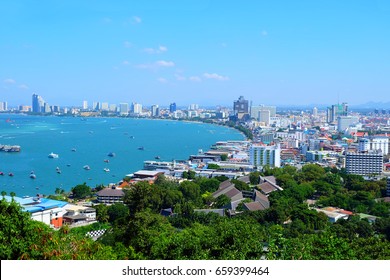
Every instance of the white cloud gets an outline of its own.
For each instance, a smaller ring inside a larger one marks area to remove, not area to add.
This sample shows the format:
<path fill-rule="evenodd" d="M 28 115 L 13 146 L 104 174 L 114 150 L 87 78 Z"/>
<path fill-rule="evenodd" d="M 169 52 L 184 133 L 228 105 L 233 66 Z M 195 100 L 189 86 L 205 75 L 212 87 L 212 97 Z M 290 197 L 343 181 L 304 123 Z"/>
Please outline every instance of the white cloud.
<path fill-rule="evenodd" d="M 267 36 L 268 34 L 269 33 L 265 30 L 264 29 L 261 33 L 262 36 Z"/>
<path fill-rule="evenodd" d="M 158 82 L 163 83 L 168 83 L 168 80 L 164 78 L 161 78 L 161 77 L 157 79 Z"/>
<path fill-rule="evenodd" d="M 220 75 L 215 73 L 209 74 L 211 73 L 204 73 L 203 76 L 207 79 L 213 79 L 221 81 L 224 81 L 229 80 L 229 77 Z"/>
<path fill-rule="evenodd" d="M 144 69 L 156 70 L 160 68 L 167 68 L 174 67 L 175 65 L 175 63 L 171 61 L 160 60 L 150 64 L 142 64 L 136 65 L 137 68 Z"/>
<path fill-rule="evenodd" d="M 7 84 L 15 84 L 16 82 L 14 79 L 8 78 L 3 81 L 3 82 Z"/>
<path fill-rule="evenodd" d="M 158 66 L 163 67 L 171 67 L 175 66 L 174 62 L 170 61 L 161 60 L 159 62 L 158 60 L 155 64 Z"/>
<path fill-rule="evenodd" d="M 195 82 L 201 82 L 201 78 L 197 76 L 192 76 L 188 78 L 190 79 L 188 80 Z"/>
<path fill-rule="evenodd" d="M 159 54 L 167 51 L 169 49 L 165 46 L 160 46 L 157 48 L 145 48 L 143 51 L 143 52 L 151 54 Z"/>
<path fill-rule="evenodd" d="M 133 23 L 138 24 L 142 22 L 142 19 L 141 18 L 137 16 L 133 16 L 132 20 L 133 18 Z"/>
<path fill-rule="evenodd" d="M 20 89 L 24 89 L 25 90 L 29 89 L 29 87 L 27 85 L 23 84 L 22 84 L 18 86 Z"/>

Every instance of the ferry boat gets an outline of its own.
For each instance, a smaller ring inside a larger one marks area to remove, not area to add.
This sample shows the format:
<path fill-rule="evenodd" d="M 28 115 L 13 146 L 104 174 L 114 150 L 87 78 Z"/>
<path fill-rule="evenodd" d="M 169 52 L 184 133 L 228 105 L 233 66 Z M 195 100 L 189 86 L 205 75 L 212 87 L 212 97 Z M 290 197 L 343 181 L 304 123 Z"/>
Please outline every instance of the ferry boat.
<path fill-rule="evenodd" d="M 50 158 L 59 158 L 59 155 L 52 152 L 47 156 Z"/>

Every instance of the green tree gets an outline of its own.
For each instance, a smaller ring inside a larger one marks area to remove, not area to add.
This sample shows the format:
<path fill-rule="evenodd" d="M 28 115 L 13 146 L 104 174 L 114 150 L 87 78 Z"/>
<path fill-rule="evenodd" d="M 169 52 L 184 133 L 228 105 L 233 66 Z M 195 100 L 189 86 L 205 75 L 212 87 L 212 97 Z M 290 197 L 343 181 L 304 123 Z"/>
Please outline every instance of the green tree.
<path fill-rule="evenodd" d="M 73 197 L 76 199 L 83 199 L 91 195 L 91 188 L 84 183 L 82 184 L 80 184 L 72 188 Z"/>

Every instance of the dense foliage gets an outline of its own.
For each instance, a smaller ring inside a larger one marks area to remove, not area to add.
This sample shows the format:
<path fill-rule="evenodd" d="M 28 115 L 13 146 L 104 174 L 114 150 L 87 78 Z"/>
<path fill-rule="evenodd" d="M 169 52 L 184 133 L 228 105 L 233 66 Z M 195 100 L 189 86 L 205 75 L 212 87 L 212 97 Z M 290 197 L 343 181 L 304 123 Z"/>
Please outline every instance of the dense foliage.
<path fill-rule="evenodd" d="M 271 206 L 268 210 L 251 212 L 247 211 L 232 217 L 222 217 L 214 213 L 198 213 L 196 209 L 221 207 L 229 203 L 228 197 L 222 196 L 216 199 L 211 195 L 226 178 L 196 178 L 179 183 L 167 180 L 163 175 L 152 185 L 142 181 L 125 191 L 124 204 L 102 205 L 96 206 L 98 221 L 111 226 L 105 235 L 95 242 L 86 237 L 82 230 L 70 230 L 66 227 L 59 231 L 54 231 L 40 222 L 32 221 L 27 213 L 23 212 L 15 202 L 8 203 L 3 199 L 0 203 L 0 258 L 5 259 L 207 259 L 311 259 L 315 260 L 368 259 L 390 259 L 390 228 L 389 203 L 378 202 L 374 200 L 384 195 L 385 181 L 365 181 L 359 176 L 345 174 L 342 170 L 322 168 L 316 165 L 307 165 L 300 170 L 290 166 L 272 169 L 266 168 L 263 173 L 255 172 L 250 174 L 251 186 L 236 180 L 232 181 L 241 189 L 249 189 L 259 183 L 259 175 L 275 176 L 278 184 L 285 190 L 270 193 Z M 375 224 L 353 215 L 347 220 L 340 220 L 332 224 L 324 214 L 313 210 L 306 202 L 307 198 L 315 200 L 317 205 L 339 207 L 355 212 L 363 212 L 378 216 Z M 171 208 L 175 214 L 168 217 L 161 215 L 161 210 Z"/>

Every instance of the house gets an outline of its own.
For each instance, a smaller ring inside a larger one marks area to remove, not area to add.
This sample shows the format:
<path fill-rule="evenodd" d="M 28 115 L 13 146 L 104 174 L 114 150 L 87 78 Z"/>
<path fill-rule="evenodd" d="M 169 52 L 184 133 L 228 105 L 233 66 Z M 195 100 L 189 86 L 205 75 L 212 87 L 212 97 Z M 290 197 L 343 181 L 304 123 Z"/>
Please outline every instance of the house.
<path fill-rule="evenodd" d="M 231 202 L 233 202 L 244 199 L 243 198 L 243 196 L 241 192 L 236 188 L 235 189 L 235 185 L 228 180 L 225 181 L 220 184 L 220 185 L 219 189 L 211 195 L 215 198 L 217 198 L 222 195 L 225 195 L 231 199 Z"/>
<path fill-rule="evenodd" d="M 63 215 L 64 224 L 73 225 L 77 225 L 94 222 L 96 221 L 96 209 L 89 207 L 71 204 L 67 204 L 64 208 L 67 212 Z"/>
<path fill-rule="evenodd" d="M 340 213 L 336 211 L 331 211 L 333 210 L 328 208 L 328 210 L 324 209 L 314 209 L 318 212 L 324 213 L 328 218 L 331 223 L 335 223 L 336 222 L 340 219 L 348 220 L 349 215 L 344 213 Z"/>
<path fill-rule="evenodd" d="M 273 176 L 260 176 L 260 182 L 259 182 L 260 184 L 267 183 L 271 184 L 272 186 L 278 190 L 282 191 L 284 189 L 278 185 L 277 186 L 276 178 Z"/>
<path fill-rule="evenodd" d="M 62 201 L 56 200 L 40 197 L 28 197 L 24 198 L 5 196 L 6 201 L 12 201 L 12 199 L 19 204 L 20 204 L 24 211 L 30 213 L 32 219 L 38 221 L 42 222 L 55 228 L 60 228 L 63 224 L 63 216 L 66 212 L 64 207 L 69 203 Z"/>
<path fill-rule="evenodd" d="M 100 203 L 109 204 L 118 203 L 122 203 L 123 197 L 124 197 L 124 193 L 122 189 L 118 189 L 118 188 L 113 187 L 111 188 L 105 188 L 97 192 L 97 201 Z"/>

